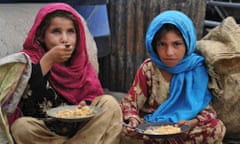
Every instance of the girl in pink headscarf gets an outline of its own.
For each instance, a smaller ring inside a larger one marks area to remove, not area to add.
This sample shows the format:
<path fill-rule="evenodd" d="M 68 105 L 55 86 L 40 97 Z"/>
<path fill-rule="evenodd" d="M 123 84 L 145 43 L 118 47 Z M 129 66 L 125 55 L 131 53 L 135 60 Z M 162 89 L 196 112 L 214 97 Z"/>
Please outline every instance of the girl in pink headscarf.
<path fill-rule="evenodd" d="M 121 111 L 119 105 L 113 97 L 105 95 L 97 76 L 87 54 L 86 35 L 82 17 L 69 5 L 62 3 L 52 3 L 44 6 L 40 9 L 24 43 L 23 52 L 30 56 L 32 63 L 32 73 L 29 82 L 29 88 L 20 103 L 20 107 L 23 114 L 23 117 L 17 119 L 13 124 L 11 128 L 12 134 L 17 144 L 38 144 L 45 143 L 60 144 L 65 143 L 70 144 L 74 143 L 89 144 L 117 144 L 119 140 L 119 135 L 121 131 L 121 125 L 118 124 L 121 119 Z M 81 106 L 89 104 L 103 108 L 103 112 L 86 123 L 69 123 L 47 118 L 46 111 L 50 108 L 62 105 L 77 105 Z"/>

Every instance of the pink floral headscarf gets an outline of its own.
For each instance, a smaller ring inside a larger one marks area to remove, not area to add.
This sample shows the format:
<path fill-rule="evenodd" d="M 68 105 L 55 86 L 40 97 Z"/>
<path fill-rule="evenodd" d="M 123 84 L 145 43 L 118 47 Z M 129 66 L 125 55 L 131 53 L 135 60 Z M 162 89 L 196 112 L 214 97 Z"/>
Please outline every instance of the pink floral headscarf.
<path fill-rule="evenodd" d="M 23 46 L 23 52 L 29 55 L 31 59 L 34 64 L 38 63 L 44 54 L 46 53 L 43 47 L 42 47 L 35 42 L 35 35 L 38 28 L 41 23 L 46 15 L 57 10 L 63 10 L 69 12 L 74 15 L 78 22 L 79 26 L 79 41 L 76 47 L 75 52 L 72 58 L 72 62 L 70 66 L 66 67 L 59 64 L 58 63 L 54 64 L 51 70 L 50 78 L 49 80 L 51 85 L 57 92 L 63 96 L 70 102 L 73 104 L 78 104 L 82 100 L 86 100 L 91 101 L 98 96 L 103 95 L 103 90 L 101 86 L 100 82 L 94 69 L 88 57 L 87 50 L 85 34 L 83 23 L 79 15 L 79 13 L 70 6 L 64 3 L 51 3 L 42 7 L 39 11 L 36 17 L 33 25 L 28 34 Z"/>

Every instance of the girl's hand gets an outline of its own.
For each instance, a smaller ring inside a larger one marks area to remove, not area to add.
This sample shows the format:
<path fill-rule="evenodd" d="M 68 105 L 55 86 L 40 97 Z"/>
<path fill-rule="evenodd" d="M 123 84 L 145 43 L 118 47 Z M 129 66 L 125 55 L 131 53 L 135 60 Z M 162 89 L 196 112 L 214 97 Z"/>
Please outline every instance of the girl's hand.
<path fill-rule="evenodd" d="M 45 76 L 49 71 L 53 65 L 53 64 L 57 62 L 62 63 L 66 61 L 70 58 L 71 58 L 72 53 L 74 49 L 73 48 L 72 46 L 67 47 L 63 44 L 59 45 L 58 45 L 49 49 L 49 51 L 41 58 L 40 63 L 43 76 Z"/>
<path fill-rule="evenodd" d="M 87 101 L 82 100 L 84 101 L 79 101 L 81 102 L 77 105 L 78 107 L 79 108 L 80 108 L 87 105 L 86 102 Z"/>
<path fill-rule="evenodd" d="M 193 119 L 191 120 L 182 120 L 177 123 L 177 124 L 180 128 L 182 125 L 188 125 L 190 127 L 190 131 L 192 129 L 197 125 L 198 121 L 197 119 Z"/>
<path fill-rule="evenodd" d="M 125 127 L 123 128 L 123 132 L 128 135 L 132 137 L 135 137 L 139 134 L 135 131 L 134 127 L 135 128 L 139 125 L 139 121 L 135 118 L 132 117 L 130 118 L 129 119 L 128 125 L 134 128 Z"/>
<path fill-rule="evenodd" d="M 65 46 L 67 45 L 61 44 L 63 45 L 59 45 L 54 47 L 49 50 L 46 54 L 50 60 L 51 61 L 54 63 L 57 62 L 61 63 L 67 61 L 72 56 L 73 48 L 71 45 Z"/>

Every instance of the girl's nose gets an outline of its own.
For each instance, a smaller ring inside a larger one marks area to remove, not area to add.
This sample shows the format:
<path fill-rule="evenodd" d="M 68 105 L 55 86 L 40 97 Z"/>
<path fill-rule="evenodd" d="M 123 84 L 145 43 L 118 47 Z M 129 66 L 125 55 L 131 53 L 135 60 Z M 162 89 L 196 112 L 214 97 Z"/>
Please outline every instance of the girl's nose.
<path fill-rule="evenodd" d="M 68 37 L 66 33 L 62 33 L 61 40 L 62 43 L 68 43 Z"/>
<path fill-rule="evenodd" d="M 172 55 L 174 52 L 173 47 L 169 46 L 166 50 L 166 54 L 168 55 Z"/>

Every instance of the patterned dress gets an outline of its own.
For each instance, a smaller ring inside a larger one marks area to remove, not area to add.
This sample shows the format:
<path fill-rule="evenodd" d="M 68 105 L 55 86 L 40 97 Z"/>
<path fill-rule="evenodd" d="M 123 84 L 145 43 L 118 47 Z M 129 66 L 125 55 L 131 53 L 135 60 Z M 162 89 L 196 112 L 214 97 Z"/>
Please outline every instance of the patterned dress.
<path fill-rule="evenodd" d="M 121 107 L 123 112 L 124 120 L 127 121 L 130 117 L 134 117 L 140 121 L 143 121 L 143 116 L 150 113 L 154 112 L 162 102 L 168 98 L 169 88 L 169 83 L 163 77 L 158 67 L 148 58 L 140 67 L 137 72 L 133 83 L 129 91 L 127 96 L 121 101 Z M 220 120 L 216 118 L 216 113 L 214 109 L 209 105 L 199 113 L 196 117 L 199 121 L 196 127 L 195 127 L 183 136 L 168 139 L 168 142 L 172 144 L 190 143 L 191 144 L 201 144 L 205 143 L 216 144 L 221 143 L 225 133 L 225 126 Z M 147 144 L 150 143 L 152 144 L 155 143 L 162 143 L 154 140 L 149 140 L 144 142 Z"/>

